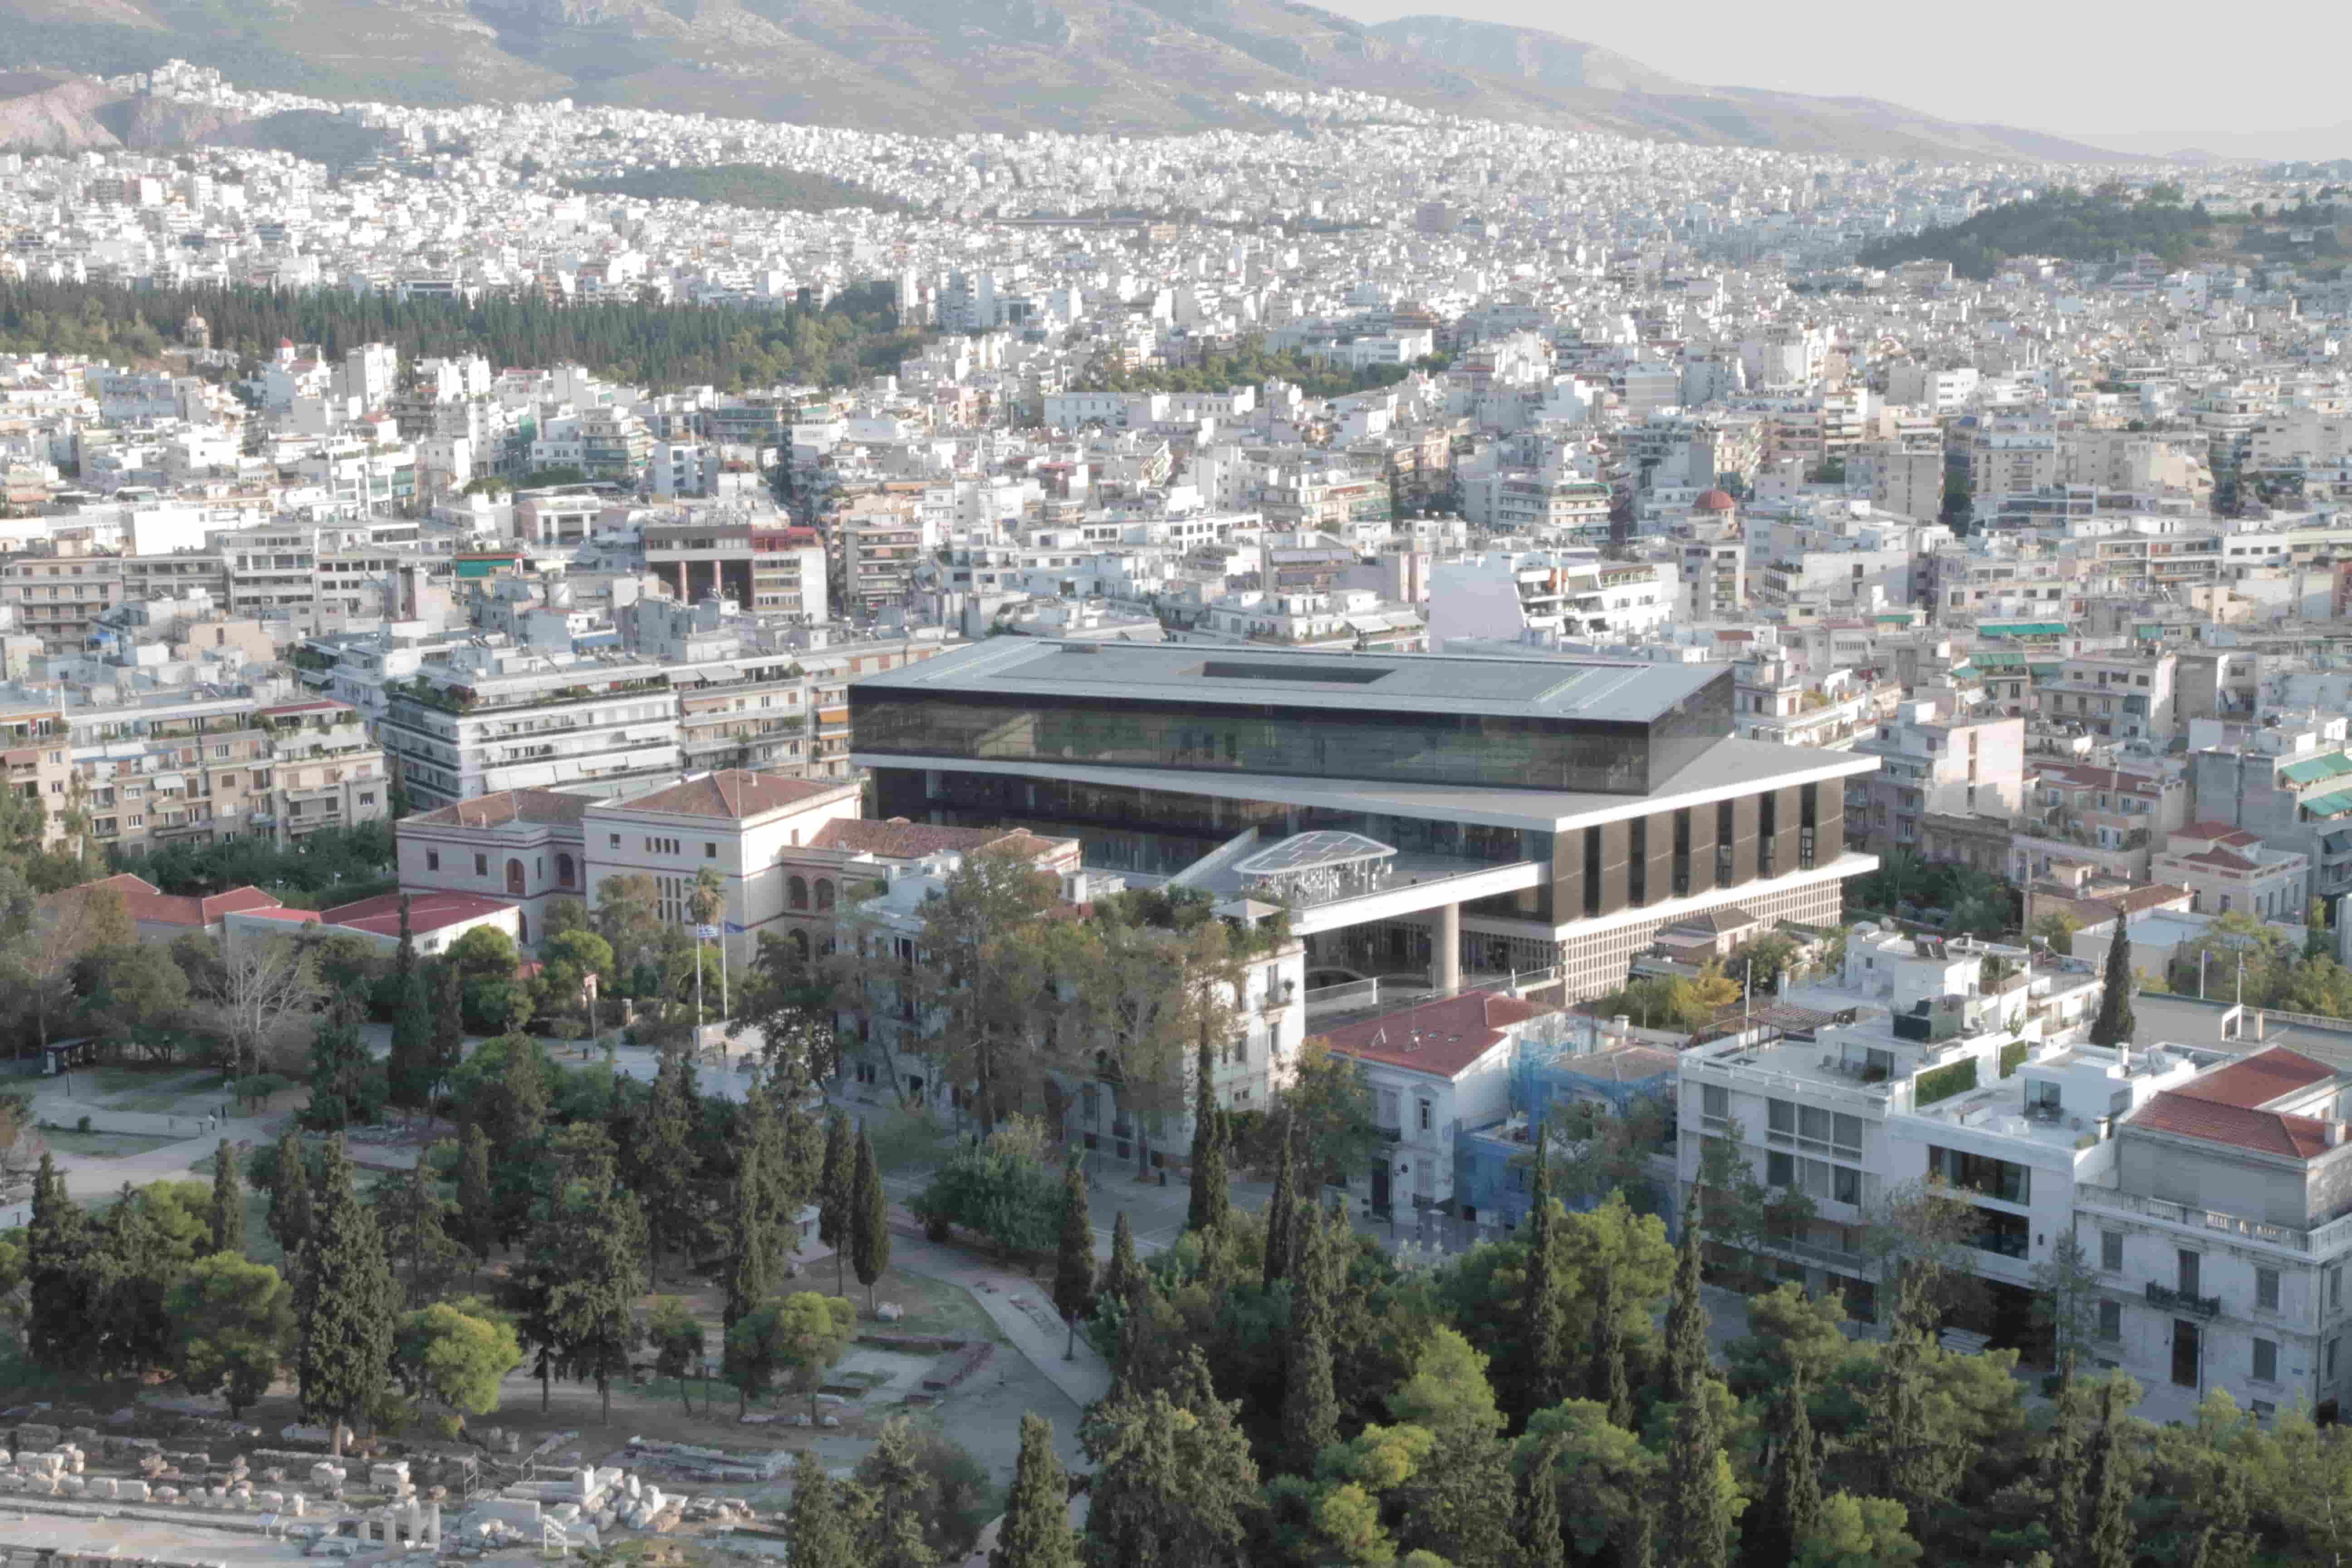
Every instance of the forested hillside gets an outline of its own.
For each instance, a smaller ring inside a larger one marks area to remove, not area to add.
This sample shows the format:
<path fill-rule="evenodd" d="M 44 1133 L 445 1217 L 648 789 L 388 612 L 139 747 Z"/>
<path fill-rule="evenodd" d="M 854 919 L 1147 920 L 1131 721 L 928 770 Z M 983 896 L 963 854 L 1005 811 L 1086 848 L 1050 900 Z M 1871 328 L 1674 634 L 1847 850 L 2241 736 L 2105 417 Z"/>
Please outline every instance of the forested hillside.
<path fill-rule="evenodd" d="M 684 200 L 732 205 L 752 209 L 821 212 L 861 206 L 882 212 L 912 211 L 908 204 L 845 181 L 812 172 L 753 163 L 734 163 L 706 166 L 633 170 L 628 173 L 569 182 L 571 189 L 588 195 L 609 194 L 646 200 Z"/>
<path fill-rule="evenodd" d="M 2063 187 L 2042 197 L 1990 207 L 1956 225 L 1934 226 L 1911 235 L 1889 238 L 1864 247 L 1859 259 L 1866 266 L 1889 267 L 1915 259 L 1948 260 L 1962 277 L 1988 279 L 2003 261 L 2021 256 L 2041 256 L 2077 261 L 2100 261 L 2147 252 L 2176 264 L 2204 241 L 2214 222 L 2201 205 L 2182 206 L 2177 188 L 2157 185 L 2135 200 L 2119 185 L 2105 185 L 2088 193 Z"/>
<path fill-rule="evenodd" d="M 924 335 L 900 327 L 888 285 L 876 283 L 846 290 L 822 310 L 614 303 L 557 305 L 531 298 L 495 294 L 472 304 L 318 290 L 293 292 L 247 288 L 131 289 L 109 284 L 0 283 L 0 349 L 140 358 L 155 354 L 193 310 L 210 323 L 215 344 L 247 355 L 268 355 L 281 340 L 317 344 L 331 357 L 369 342 L 392 342 L 407 358 L 481 353 L 499 366 L 583 365 L 599 374 L 658 388 L 709 384 L 727 390 L 789 383 L 845 384 L 897 363 Z"/>

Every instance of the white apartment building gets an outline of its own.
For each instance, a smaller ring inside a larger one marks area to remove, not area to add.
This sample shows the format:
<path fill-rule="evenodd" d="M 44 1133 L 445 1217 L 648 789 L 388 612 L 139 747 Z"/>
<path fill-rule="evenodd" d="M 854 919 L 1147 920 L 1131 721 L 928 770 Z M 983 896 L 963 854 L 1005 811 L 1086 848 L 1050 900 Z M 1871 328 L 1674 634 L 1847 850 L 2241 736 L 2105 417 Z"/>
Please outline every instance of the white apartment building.
<path fill-rule="evenodd" d="M 1881 725 L 1876 735 L 1857 740 L 1853 750 L 1884 759 L 1878 773 L 1847 781 L 1848 839 L 1878 849 L 1919 842 L 1919 817 L 1927 813 L 1950 816 L 2011 815 L 2019 809 L 2023 787 L 2023 721 L 1988 715 L 1945 716 L 1932 700 L 1898 703 L 1894 718 Z"/>
<path fill-rule="evenodd" d="M 608 790 L 679 769 L 675 700 L 663 665 L 633 659 L 585 658 L 469 647 L 449 651 L 390 696 L 379 727 L 385 748 L 419 809 L 452 805 L 498 790 L 583 783 Z"/>
<path fill-rule="evenodd" d="M 1635 641 L 1650 637 L 1675 616 L 1676 594 L 1670 563 L 1605 562 L 1571 553 L 1494 552 L 1434 563 L 1431 568 L 1428 609 L 1431 639 L 1439 646 L 1454 637 L 1517 641 L 1528 632 L 1608 641 Z"/>

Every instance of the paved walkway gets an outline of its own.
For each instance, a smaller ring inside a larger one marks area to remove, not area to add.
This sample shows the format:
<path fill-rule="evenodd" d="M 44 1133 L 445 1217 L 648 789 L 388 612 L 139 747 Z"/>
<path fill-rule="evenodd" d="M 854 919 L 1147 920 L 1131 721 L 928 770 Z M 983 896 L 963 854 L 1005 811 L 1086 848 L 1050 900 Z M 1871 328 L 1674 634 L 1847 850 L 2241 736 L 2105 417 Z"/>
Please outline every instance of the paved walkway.
<path fill-rule="evenodd" d="M 1068 1358 L 1069 1332 L 1052 1307 L 1050 1284 L 1003 1268 L 962 1247 L 935 1244 L 925 1239 L 911 1216 L 894 1205 L 894 1217 L 903 1223 L 893 1229 L 891 1260 L 893 1267 L 965 1289 L 1011 1343 L 1083 1411 L 1106 1395 L 1112 1383 L 1112 1369 L 1080 1333 Z"/>

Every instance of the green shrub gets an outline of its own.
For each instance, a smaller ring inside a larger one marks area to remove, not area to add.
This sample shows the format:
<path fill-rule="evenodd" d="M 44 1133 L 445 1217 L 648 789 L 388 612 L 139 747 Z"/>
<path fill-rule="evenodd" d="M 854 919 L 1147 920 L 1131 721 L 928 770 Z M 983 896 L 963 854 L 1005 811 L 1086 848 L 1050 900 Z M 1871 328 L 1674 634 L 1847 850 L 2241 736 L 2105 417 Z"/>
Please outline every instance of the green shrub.
<path fill-rule="evenodd" d="M 1976 1058 L 1969 1058 L 1917 1075 L 1915 1083 L 1915 1107 L 1923 1107 L 1977 1087 L 1979 1082 L 1978 1063 Z"/>
<path fill-rule="evenodd" d="M 2018 1040 L 2002 1047 L 1999 1057 L 2000 1077 L 2005 1079 L 2013 1075 L 2016 1070 L 2025 1060 L 2030 1049 L 2029 1041 Z"/>
<path fill-rule="evenodd" d="M 969 1140 L 940 1166 L 928 1187 L 908 1206 L 934 1237 L 942 1226 L 954 1226 L 984 1236 L 1002 1257 L 1050 1254 L 1057 1245 L 1063 1180 L 1057 1169 L 993 1142 L 984 1144 Z"/>

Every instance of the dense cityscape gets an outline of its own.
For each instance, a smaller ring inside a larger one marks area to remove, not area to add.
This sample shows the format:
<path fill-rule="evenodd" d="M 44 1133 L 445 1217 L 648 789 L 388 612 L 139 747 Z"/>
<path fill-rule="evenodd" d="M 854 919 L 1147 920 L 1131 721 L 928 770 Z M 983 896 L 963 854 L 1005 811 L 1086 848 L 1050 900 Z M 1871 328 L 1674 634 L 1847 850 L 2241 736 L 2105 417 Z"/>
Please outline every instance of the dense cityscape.
<path fill-rule="evenodd" d="M 36 124 L 0 168 L 0 978 L 14 1085 L 0 1100 L 0 1350 L 19 1395 L 0 1435 L 0 1552 L 50 1566 L 539 1559 L 810 1567 L 2273 1568 L 2352 1552 L 2345 1272 L 2352 1249 L 2352 163 L 1885 155 L 1676 142 L 1472 116 L 1345 88 L 1241 94 L 1251 129 L 913 134 L 552 100 L 415 106 L 264 89 L 183 61 L 71 87 L 148 139 Z"/>

